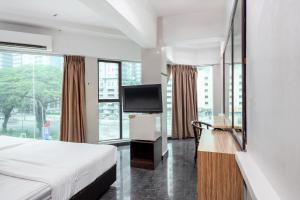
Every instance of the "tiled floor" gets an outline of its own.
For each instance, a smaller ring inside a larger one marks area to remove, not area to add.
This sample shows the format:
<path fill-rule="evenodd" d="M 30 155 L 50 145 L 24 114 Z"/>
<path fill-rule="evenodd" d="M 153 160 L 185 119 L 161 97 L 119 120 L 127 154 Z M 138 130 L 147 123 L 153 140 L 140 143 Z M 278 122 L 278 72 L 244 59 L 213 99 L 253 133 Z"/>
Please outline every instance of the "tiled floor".
<path fill-rule="evenodd" d="M 196 186 L 197 184 L 196 169 L 194 165 L 194 140 L 171 140 L 168 145 L 169 153 L 169 157 L 164 162 L 160 163 L 156 170 L 148 170 L 133 168 L 130 167 L 130 151 L 128 146 L 123 147 L 119 147 L 118 158 L 117 181 L 111 186 L 109 190 L 100 200 L 125 200 L 129 199 L 134 200 L 169 200 L 196 200 Z"/>

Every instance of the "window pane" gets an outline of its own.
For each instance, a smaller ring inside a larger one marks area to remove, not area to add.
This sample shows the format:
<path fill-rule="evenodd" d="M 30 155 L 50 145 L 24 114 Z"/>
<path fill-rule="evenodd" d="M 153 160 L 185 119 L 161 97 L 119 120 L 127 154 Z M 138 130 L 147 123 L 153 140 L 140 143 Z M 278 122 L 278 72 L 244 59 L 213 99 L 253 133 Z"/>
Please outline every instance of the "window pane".
<path fill-rule="evenodd" d="M 141 83 L 141 63 L 137 62 L 122 62 L 122 84 L 123 86 L 136 85 L 140 85 Z M 129 113 L 124 113 L 123 111 L 122 116 L 122 135 L 124 139 L 129 138 Z"/>
<path fill-rule="evenodd" d="M 104 140 L 119 139 L 120 135 L 119 131 L 120 129 L 120 117 L 119 119 L 120 111 L 119 102 L 111 102 L 105 103 L 107 102 L 103 103 L 99 103 L 99 138 L 100 140 Z"/>
<path fill-rule="evenodd" d="M 198 116 L 200 121 L 209 122 L 212 120 L 213 112 L 213 70 L 211 66 L 207 66 L 209 67 L 198 67 L 197 91 L 198 103 Z"/>
<path fill-rule="evenodd" d="M 63 71 L 62 62 L 62 57 L 53 57 L 45 56 L 47 57 L 40 56 L 36 56 L 35 60 L 36 59 L 40 60 L 42 63 L 34 66 L 35 70 L 34 72 L 35 78 L 35 86 L 34 88 L 35 102 L 36 124 L 37 122 L 38 131 L 42 133 L 40 136 L 44 139 L 59 139 L 60 125 L 61 96 L 62 88 Z M 61 65 L 56 65 L 51 63 L 59 63 L 60 61 Z"/>
<path fill-rule="evenodd" d="M 6 135 L 42 139 L 59 139 L 60 115 L 60 107 L 62 80 L 63 68 L 63 58 L 56 56 L 36 55 L 5 52 L 0 52 L 0 122 L 2 126 L 1 133 Z"/>
<path fill-rule="evenodd" d="M 99 62 L 99 99 L 118 99 L 119 97 L 119 82 L 118 78 L 119 74 L 118 69 L 119 71 L 119 67 L 118 63 L 108 62 Z"/>
<path fill-rule="evenodd" d="M 141 63 L 137 62 L 122 62 L 122 84 L 123 86 L 134 85 L 140 85 L 141 83 Z"/>
<path fill-rule="evenodd" d="M 235 64 L 234 67 L 234 127 L 237 128 L 242 128 L 242 101 L 243 103 L 242 94 L 242 64 Z"/>

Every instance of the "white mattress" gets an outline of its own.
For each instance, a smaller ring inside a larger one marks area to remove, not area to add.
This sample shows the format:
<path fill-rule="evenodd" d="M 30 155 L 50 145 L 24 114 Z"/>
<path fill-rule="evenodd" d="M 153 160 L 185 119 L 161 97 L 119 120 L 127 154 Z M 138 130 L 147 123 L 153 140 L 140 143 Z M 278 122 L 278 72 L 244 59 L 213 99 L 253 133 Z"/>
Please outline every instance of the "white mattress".
<path fill-rule="evenodd" d="M 24 179 L 47 184 L 51 189 L 51 196 L 53 200 L 61 200 L 68 199 L 92 182 L 115 164 L 117 159 L 117 152 L 116 147 L 109 145 L 98 145 L 86 144 L 70 143 L 55 141 L 30 140 L 11 148 L 3 148 L 0 152 L 0 174 Z M 18 138 L 14 138 L 11 140 L 21 140 Z"/>
<path fill-rule="evenodd" d="M 51 199 L 51 188 L 46 184 L 40 182 L 17 178 L 0 174 L 0 189 L 1 199 L 14 200 L 47 200 Z"/>
<path fill-rule="evenodd" d="M 30 139 L 22 138 L 17 138 L 13 137 L 5 136 L 0 135 L 0 150 L 2 150 L 8 148 L 13 148 L 13 147 L 21 145 L 31 141 Z"/>

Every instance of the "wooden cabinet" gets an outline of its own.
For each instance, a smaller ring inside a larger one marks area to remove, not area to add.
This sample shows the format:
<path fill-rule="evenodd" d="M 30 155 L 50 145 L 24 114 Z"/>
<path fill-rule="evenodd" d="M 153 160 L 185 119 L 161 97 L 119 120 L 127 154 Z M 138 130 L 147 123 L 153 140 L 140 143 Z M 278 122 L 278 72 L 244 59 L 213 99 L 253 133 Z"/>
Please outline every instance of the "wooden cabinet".
<path fill-rule="evenodd" d="M 130 145 L 131 165 L 132 167 L 150 169 L 154 170 L 161 160 L 162 156 L 162 138 L 160 137 L 155 141 L 154 141 L 132 140 Z"/>
<path fill-rule="evenodd" d="M 243 200 L 243 179 L 235 159 L 235 153 L 240 150 L 234 139 L 231 134 L 232 133 L 221 131 L 203 131 L 198 148 L 197 160 L 198 192 L 198 200 Z"/>

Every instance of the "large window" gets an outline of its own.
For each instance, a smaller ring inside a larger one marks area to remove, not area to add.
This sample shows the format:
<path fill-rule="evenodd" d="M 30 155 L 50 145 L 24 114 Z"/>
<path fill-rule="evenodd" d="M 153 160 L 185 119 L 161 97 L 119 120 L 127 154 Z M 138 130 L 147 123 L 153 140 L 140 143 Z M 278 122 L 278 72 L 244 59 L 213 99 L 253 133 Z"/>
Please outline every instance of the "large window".
<path fill-rule="evenodd" d="M 203 67 L 199 66 L 198 69 L 197 89 L 198 105 L 198 117 L 200 121 L 209 122 L 212 120 L 213 110 L 213 70 L 211 66 Z"/>
<path fill-rule="evenodd" d="M 208 66 L 204 67 L 200 66 L 198 68 L 197 89 L 198 116 L 199 120 L 209 123 L 212 119 L 213 113 L 213 70 L 212 66 Z M 171 74 L 167 87 L 167 128 L 168 136 L 171 136 L 172 128 L 172 76 Z"/>
<path fill-rule="evenodd" d="M 98 68 L 99 66 L 99 93 L 98 97 L 99 105 L 99 140 L 111 140 L 118 139 L 129 138 L 129 117 L 127 113 L 123 113 L 122 111 L 121 90 L 121 86 L 130 85 L 137 85 L 141 84 L 141 64 L 138 62 L 130 62 L 108 61 L 99 61 Z"/>
<path fill-rule="evenodd" d="M 43 139 L 59 139 L 60 122 L 62 81 L 63 69 L 63 58 L 59 56 L 38 55 L 7 52 L 0 52 L 0 112 L 1 134 L 5 135 L 30 138 Z"/>

